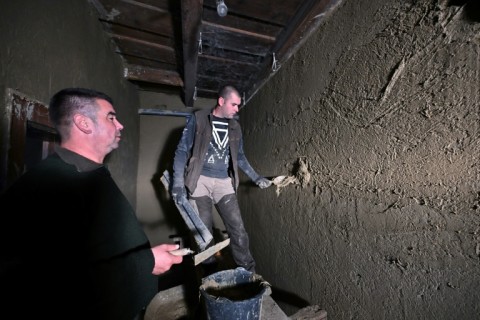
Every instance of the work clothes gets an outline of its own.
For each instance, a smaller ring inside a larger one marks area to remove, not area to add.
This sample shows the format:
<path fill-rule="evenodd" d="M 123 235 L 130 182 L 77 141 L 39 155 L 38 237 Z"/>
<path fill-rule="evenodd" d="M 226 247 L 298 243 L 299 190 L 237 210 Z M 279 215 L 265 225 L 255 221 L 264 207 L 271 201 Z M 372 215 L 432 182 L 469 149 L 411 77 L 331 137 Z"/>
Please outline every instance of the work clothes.
<path fill-rule="evenodd" d="M 250 165 L 243 151 L 243 139 L 240 125 L 236 119 L 228 119 L 228 141 L 229 157 L 228 176 L 232 187 L 234 188 L 225 193 L 224 179 L 201 176 L 209 146 L 212 141 L 212 122 L 214 118 L 211 110 L 201 110 L 196 112 L 188 120 L 176 150 L 173 167 L 174 171 L 173 178 L 173 189 L 186 188 L 196 205 L 201 219 L 212 233 L 212 200 L 224 223 L 228 233 L 233 257 L 237 265 L 253 272 L 255 271 L 255 262 L 250 252 L 248 235 L 244 227 L 236 195 L 239 184 L 238 167 L 253 181 L 257 181 L 260 177 Z M 201 193 L 195 192 L 200 184 Z M 221 194 L 221 198 L 214 195 Z M 215 189 L 220 186 L 221 190 Z"/>

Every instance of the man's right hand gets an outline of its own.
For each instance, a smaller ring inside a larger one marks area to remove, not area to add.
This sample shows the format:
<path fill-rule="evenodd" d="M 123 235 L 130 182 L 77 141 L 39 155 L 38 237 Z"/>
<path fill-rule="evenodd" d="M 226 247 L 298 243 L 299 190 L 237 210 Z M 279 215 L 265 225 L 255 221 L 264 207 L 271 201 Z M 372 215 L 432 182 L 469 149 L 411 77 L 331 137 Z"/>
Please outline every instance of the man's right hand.
<path fill-rule="evenodd" d="M 152 253 L 154 257 L 155 264 L 153 269 L 152 274 L 157 275 L 161 274 L 169 270 L 173 264 L 178 264 L 182 262 L 183 258 L 182 256 L 177 256 L 170 253 L 169 251 L 175 250 L 179 248 L 178 244 L 161 244 L 152 248 L 151 249 Z"/>
<path fill-rule="evenodd" d="M 182 201 L 182 200 L 186 199 L 186 195 L 187 195 L 185 187 L 173 187 L 171 193 L 172 197 L 176 203 L 181 203 Z"/>

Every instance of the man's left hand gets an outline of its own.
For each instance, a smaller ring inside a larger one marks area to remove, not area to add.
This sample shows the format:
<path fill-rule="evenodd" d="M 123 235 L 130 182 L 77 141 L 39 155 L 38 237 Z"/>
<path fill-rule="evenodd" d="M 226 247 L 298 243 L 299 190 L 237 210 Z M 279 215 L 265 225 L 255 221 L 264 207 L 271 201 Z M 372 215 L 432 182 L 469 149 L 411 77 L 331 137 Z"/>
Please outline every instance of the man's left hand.
<path fill-rule="evenodd" d="M 272 181 L 268 179 L 262 177 L 258 179 L 254 182 L 262 189 L 264 189 L 268 187 L 272 184 Z"/>

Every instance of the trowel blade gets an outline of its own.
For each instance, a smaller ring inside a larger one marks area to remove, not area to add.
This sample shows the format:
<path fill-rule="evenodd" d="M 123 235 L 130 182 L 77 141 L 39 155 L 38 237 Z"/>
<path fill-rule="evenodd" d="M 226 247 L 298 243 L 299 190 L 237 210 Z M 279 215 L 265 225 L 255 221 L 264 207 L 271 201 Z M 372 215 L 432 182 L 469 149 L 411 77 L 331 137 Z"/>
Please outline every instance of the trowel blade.
<path fill-rule="evenodd" d="M 216 244 L 209 248 L 199 253 L 194 256 L 194 264 L 195 266 L 204 261 L 215 254 L 217 252 L 229 245 L 230 241 L 229 237 L 228 239 Z"/>
<path fill-rule="evenodd" d="M 281 175 L 279 176 L 278 176 L 274 178 L 271 180 L 274 185 L 277 185 L 281 183 L 286 177 L 285 175 Z"/>

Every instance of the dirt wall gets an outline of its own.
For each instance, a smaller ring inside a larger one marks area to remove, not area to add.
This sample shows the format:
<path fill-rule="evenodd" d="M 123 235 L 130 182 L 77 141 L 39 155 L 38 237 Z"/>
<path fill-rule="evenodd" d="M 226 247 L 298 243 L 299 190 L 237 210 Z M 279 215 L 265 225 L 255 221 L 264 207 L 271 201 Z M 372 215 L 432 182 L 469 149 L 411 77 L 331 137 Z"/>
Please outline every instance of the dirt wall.
<path fill-rule="evenodd" d="M 272 187 L 263 191 L 246 183 L 241 186 L 239 197 L 258 272 L 273 285 L 279 303 L 289 315 L 304 304 L 317 304 L 327 311 L 330 319 L 476 319 L 480 313 L 480 167 L 479 163 L 480 89 L 480 23 L 472 19 L 472 6 L 454 6 L 442 0 L 399 1 L 388 0 L 346 0 L 331 14 L 305 44 L 250 101 L 240 114 L 245 137 L 245 150 L 253 166 L 264 176 L 292 175 L 296 182 L 278 190 Z"/>

